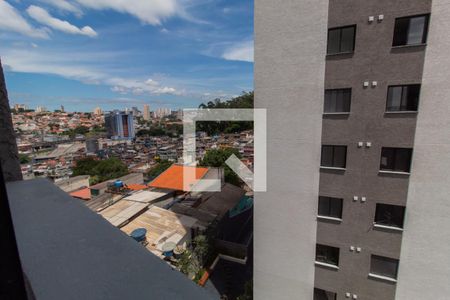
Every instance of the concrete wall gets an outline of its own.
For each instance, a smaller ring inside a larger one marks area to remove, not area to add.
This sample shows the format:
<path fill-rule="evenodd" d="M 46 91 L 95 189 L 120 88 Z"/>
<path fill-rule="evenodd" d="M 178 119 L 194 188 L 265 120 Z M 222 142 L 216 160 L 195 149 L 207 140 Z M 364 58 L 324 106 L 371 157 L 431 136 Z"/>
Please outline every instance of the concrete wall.
<path fill-rule="evenodd" d="M 2 66 L 0 60 L 0 160 L 5 181 L 12 181 L 21 180 L 22 176 L 18 159 L 18 151 L 13 128 L 10 108 Z"/>
<path fill-rule="evenodd" d="M 414 148 L 412 171 L 409 187 L 407 205 L 407 215 L 400 259 L 399 278 L 396 299 L 404 300 L 411 299 L 449 299 L 450 295 L 450 144 L 450 88 L 449 81 L 450 59 L 449 53 L 450 45 L 450 37 L 449 33 L 450 25 L 450 2 L 446 0 L 433 0 L 431 18 L 431 22 L 426 53 Z"/>
<path fill-rule="evenodd" d="M 325 61 L 328 0 L 255 0 L 255 107 L 267 109 L 267 192 L 255 194 L 254 211 L 255 215 L 254 230 L 254 299 L 312 299 L 313 295 L 317 204 L 319 176 L 321 126 L 322 120 Z"/>

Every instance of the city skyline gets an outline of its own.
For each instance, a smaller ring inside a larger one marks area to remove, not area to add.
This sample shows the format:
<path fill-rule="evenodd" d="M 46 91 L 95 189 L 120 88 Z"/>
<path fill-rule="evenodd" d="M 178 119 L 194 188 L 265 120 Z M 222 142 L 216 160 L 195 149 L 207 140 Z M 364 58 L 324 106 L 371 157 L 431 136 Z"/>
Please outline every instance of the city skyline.
<path fill-rule="evenodd" d="M 4 66 L 11 104 L 25 104 L 29 107 L 45 106 L 50 110 L 58 109 L 62 103 L 68 111 L 92 111 L 97 105 L 106 110 L 122 107 L 141 106 L 146 103 L 153 107 L 167 107 L 173 109 L 185 107 L 197 107 L 200 103 L 218 98 L 228 99 L 245 91 L 253 90 L 253 1 L 194 1 L 188 2 L 173 0 L 163 4 L 151 1 L 142 5 L 142 13 L 124 1 L 118 1 L 116 6 L 107 2 L 93 5 L 81 0 L 71 1 L 63 1 L 63 5 L 56 1 L 0 1 L 0 17 L 6 21 L 0 23 L 0 56 Z"/>

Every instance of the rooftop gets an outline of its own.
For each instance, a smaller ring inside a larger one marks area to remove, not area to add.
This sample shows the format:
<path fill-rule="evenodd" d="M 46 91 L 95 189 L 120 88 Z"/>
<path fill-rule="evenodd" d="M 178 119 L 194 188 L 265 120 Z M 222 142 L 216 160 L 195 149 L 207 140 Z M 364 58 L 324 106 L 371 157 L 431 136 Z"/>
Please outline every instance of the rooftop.
<path fill-rule="evenodd" d="M 125 197 L 124 200 L 139 202 L 146 203 L 150 203 L 158 200 L 165 197 L 170 196 L 171 193 L 167 192 L 151 191 L 142 190 L 134 193 L 129 196 Z"/>
<path fill-rule="evenodd" d="M 129 220 L 137 215 L 143 211 L 146 210 L 149 204 L 148 203 L 144 203 L 131 201 L 127 201 L 122 199 L 98 213 L 107 220 L 113 225 L 119 227 L 124 224 L 128 222 Z"/>
<path fill-rule="evenodd" d="M 151 206 L 148 211 L 145 212 L 120 229 L 128 234 L 129 234 L 134 230 L 138 228 L 144 228 L 148 230 L 146 236 L 148 244 L 145 247 L 156 255 L 161 256 L 162 254 L 162 246 L 168 242 L 173 242 L 176 244 L 182 244 L 189 239 L 190 235 L 190 228 L 199 227 L 196 219 L 188 216 L 180 215 L 162 208 L 155 206 Z"/>
<path fill-rule="evenodd" d="M 189 186 L 193 186 L 202 178 L 203 178 L 208 171 L 208 168 L 200 167 L 192 167 L 173 164 L 172 166 L 162 173 L 149 184 L 149 186 L 157 188 L 170 189 L 172 190 L 185 191 L 183 187 L 184 172 L 184 168 L 195 168 L 195 179 L 191 180 L 187 180 Z"/>
<path fill-rule="evenodd" d="M 90 200 L 91 198 L 91 193 L 89 188 L 84 188 L 70 193 L 70 196 L 84 200 Z"/>
<path fill-rule="evenodd" d="M 140 184 L 127 184 L 126 187 L 132 190 L 139 191 L 139 190 L 143 190 L 148 188 L 148 186 Z"/>

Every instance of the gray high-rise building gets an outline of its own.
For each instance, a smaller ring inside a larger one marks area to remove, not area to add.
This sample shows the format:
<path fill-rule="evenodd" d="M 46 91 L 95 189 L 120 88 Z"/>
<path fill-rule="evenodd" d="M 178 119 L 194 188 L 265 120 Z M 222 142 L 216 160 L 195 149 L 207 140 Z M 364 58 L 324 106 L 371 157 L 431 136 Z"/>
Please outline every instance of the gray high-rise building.
<path fill-rule="evenodd" d="M 308 299 L 323 300 L 366 299 L 373 300 L 450 299 L 450 200 L 450 107 L 449 103 L 450 47 L 450 0 L 371 1 L 351 0 L 317 0 L 313 1 L 255 0 L 255 107 L 267 108 L 268 192 L 255 194 L 255 245 L 254 290 L 256 299 Z"/>
<path fill-rule="evenodd" d="M 107 132 L 108 138 L 120 140 L 123 139 L 134 139 L 135 135 L 133 115 L 130 111 L 129 113 L 117 111 L 113 111 L 105 115 L 105 125 Z"/>

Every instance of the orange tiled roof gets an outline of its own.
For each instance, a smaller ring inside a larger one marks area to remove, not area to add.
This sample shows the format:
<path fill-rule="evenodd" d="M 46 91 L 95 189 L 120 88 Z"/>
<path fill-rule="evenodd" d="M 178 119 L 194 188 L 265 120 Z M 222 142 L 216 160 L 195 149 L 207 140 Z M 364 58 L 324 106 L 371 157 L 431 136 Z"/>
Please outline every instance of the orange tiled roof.
<path fill-rule="evenodd" d="M 126 187 L 132 190 L 138 191 L 141 190 L 148 188 L 148 186 L 139 184 L 127 184 Z"/>
<path fill-rule="evenodd" d="M 83 188 L 85 189 L 78 190 L 70 193 L 71 196 L 77 198 L 84 200 L 89 200 L 91 199 L 91 195 L 90 190 L 89 188 Z"/>
<path fill-rule="evenodd" d="M 183 172 L 184 168 L 195 168 L 195 179 L 191 180 L 188 180 L 188 185 L 191 186 L 193 185 L 207 173 L 208 168 L 200 167 L 192 167 L 177 165 L 174 164 L 156 178 L 151 182 L 149 184 L 150 187 L 169 189 L 175 190 L 184 191 L 183 186 Z"/>

